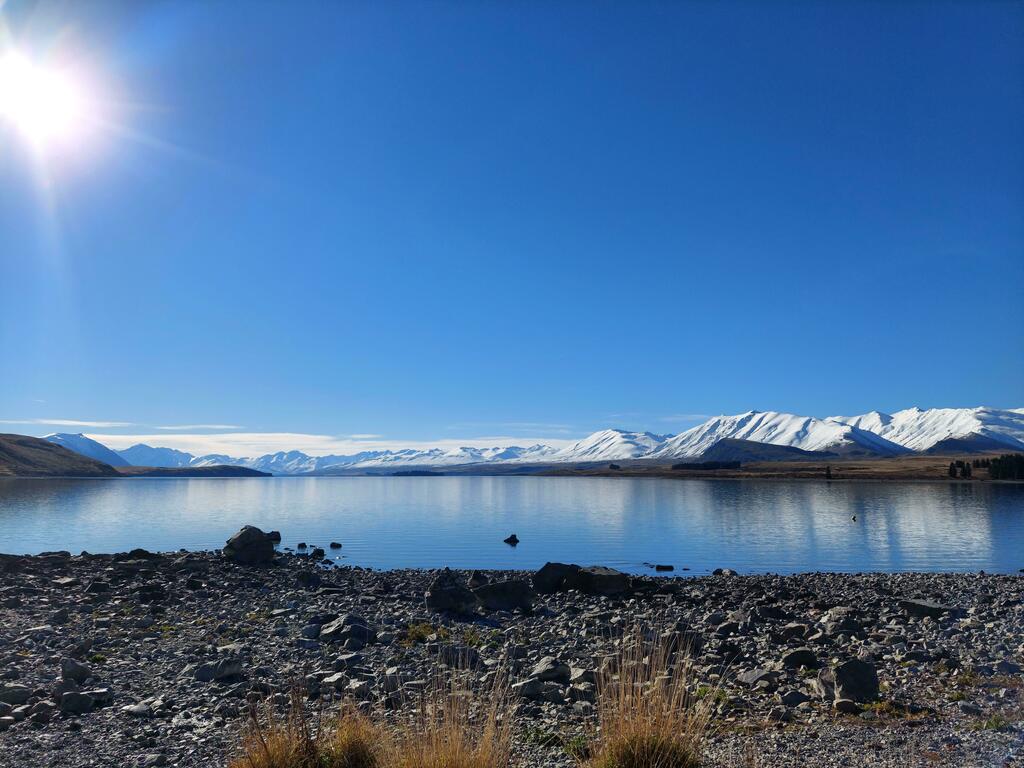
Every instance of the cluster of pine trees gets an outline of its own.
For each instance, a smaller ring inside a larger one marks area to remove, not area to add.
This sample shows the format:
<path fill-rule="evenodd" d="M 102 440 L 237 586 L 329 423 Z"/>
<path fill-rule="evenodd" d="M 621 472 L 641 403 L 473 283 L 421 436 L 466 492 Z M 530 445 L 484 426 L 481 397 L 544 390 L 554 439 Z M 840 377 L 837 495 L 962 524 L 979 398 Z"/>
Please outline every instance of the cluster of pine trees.
<path fill-rule="evenodd" d="M 1024 480 L 1024 454 L 1007 454 L 994 459 L 987 460 L 989 473 L 990 478 L 1004 480 Z"/>
<path fill-rule="evenodd" d="M 1005 454 L 998 458 L 990 459 L 976 459 L 969 461 L 958 460 L 950 462 L 948 473 L 950 477 L 968 479 L 972 478 L 972 469 L 988 469 L 989 479 L 1008 480 L 1024 480 L 1024 454 Z"/>
<path fill-rule="evenodd" d="M 966 462 L 962 460 L 957 460 L 950 463 L 948 472 L 950 477 L 958 477 L 966 479 L 970 479 L 972 476 L 972 466 L 970 462 Z"/>

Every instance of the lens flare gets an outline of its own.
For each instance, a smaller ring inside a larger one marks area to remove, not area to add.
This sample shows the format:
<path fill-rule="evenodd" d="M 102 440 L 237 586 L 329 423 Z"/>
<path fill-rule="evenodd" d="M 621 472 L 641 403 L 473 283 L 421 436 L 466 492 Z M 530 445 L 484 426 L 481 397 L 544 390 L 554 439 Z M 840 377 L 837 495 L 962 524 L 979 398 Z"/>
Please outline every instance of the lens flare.
<path fill-rule="evenodd" d="M 84 86 L 65 70 L 37 65 L 23 55 L 16 53 L 7 53 L 0 58 L 0 116 L 18 129 L 26 140 L 38 147 L 69 143 L 83 136 L 90 123 L 90 106 Z"/>

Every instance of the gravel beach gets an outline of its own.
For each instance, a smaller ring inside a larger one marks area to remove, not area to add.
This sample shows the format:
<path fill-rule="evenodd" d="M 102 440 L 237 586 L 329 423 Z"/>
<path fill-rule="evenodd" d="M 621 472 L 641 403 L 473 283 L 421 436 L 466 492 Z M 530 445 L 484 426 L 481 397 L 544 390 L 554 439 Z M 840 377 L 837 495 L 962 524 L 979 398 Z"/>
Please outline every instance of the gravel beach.
<path fill-rule="evenodd" d="M 322 566 L 322 552 L 307 546 L 305 554 L 274 552 L 252 532 L 221 552 L 0 556 L 0 766 L 223 766 L 234 750 L 250 702 L 270 700 L 283 706 L 297 685 L 315 702 L 351 699 L 370 709 L 393 709 L 453 666 L 486 682 L 504 674 L 515 714 L 515 766 L 572 766 L 571 750 L 595 727 L 595 681 L 625 630 L 640 631 L 680 649 L 678 658 L 690 658 L 694 690 L 715 709 L 705 760 L 707 766 L 1024 766 L 1024 577 L 976 574 L 826 574 L 684 577 L 635 577 L 605 569 L 550 564 L 539 572 L 374 570 Z"/>

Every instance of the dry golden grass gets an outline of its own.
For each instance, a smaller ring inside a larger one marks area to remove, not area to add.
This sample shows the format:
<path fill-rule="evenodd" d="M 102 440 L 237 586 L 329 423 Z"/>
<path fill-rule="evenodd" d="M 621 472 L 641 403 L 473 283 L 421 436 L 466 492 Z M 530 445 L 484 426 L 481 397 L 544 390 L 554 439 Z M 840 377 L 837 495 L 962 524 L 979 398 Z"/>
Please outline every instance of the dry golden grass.
<path fill-rule="evenodd" d="M 293 696 L 292 705 L 286 717 L 277 717 L 270 709 L 261 716 L 254 714 L 243 736 L 239 755 L 229 764 L 229 768 L 508 768 L 511 738 L 507 698 L 502 684 L 492 686 L 485 697 L 474 695 L 460 684 L 438 681 L 415 705 L 408 702 L 410 711 L 384 727 L 349 706 L 335 717 L 327 719 L 312 716 L 303 705 L 301 697 Z"/>
<path fill-rule="evenodd" d="M 243 736 L 240 753 L 230 764 L 230 768 L 379 768 L 382 764 L 384 733 L 380 728 L 354 710 L 346 709 L 336 717 L 326 721 L 314 723 L 313 719 L 305 710 L 299 697 L 293 695 L 293 702 L 288 714 L 283 718 L 275 716 L 272 709 L 268 709 L 262 720 L 255 711 Z"/>
<path fill-rule="evenodd" d="M 598 709 L 600 732 L 582 763 L 587 768 L 695 768 L 700 765 L 703 742 L 708 732 L 711 713 L 708 701 L 696 699 L 689 690 L 688 663 L 681 658 L 675 659 L 665 645 L 656 641 L 645 641 L 639 631 L 627 635 L 613 664 L 598 677 Z"/>
<path fill-rule="evenodd" d="M 387 768 L 507 768 L 509 762 L 511 737 L 509 717 L 506 712 L 508 700 L 503 690 L 491 690 L 487 704 L 465 691 L 449 685 L 431 694 L 421 702 L 413 722 L 398 728 L 394 734 L 387 759 Z"/>

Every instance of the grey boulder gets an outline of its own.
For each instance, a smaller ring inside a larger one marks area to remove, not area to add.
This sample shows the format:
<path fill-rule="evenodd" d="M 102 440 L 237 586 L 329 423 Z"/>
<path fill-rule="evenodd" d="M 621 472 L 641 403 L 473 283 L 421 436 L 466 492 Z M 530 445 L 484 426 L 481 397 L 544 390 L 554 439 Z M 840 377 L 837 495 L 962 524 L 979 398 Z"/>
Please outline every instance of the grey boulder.
<path fill-rule="evenodd" d="M 240 659 L 236 658 L 226 658 L 213 662 L 209 662 L 199 665 L 195 670 L 194 676 L 197 681 L 204 682 L 208 682 L 219 681 L 240 676 L 242 671 L 242 664 Z"/>
<path fill-rule="evenodd" d="M 72 680 L 78 684 L 82 684 L 93 675 L 92 671 L 88 666 L 70 658 L 64 658 L 61 663 L 61 677 L 66 680 Z"/>
<path fill-rule="evenodd" d="M 588 595 L 601 595 L 608 596 L 621 594 L 628 591 L 631 586 L 631 578 L 625 573 L 603 566 L 592 566 L 581 568 L 566 578 L 563 585 L 568 589 L 576 589 Z"/>
<path fill-rule="evenodd" d="M 345 614 L 321 627 L 319 637 L 320 641 L 326 643 L 347 643 L 351 646 L 357 646 L 356 650 L 366 645 L 376 642 L 376 631 L 370 627 L 366 620 L 354 614 Z"/>
<path fill-rule="evenodd" d="M 528 611 L 532 609 L 535 596 L 534 589 L 524 580 L 509 580 L 485 584 L 472 590 L 485 609 L 495 611 L 508 611 L 518 609 Z"/>
<path fill-rule="evenodd" d="M 60 710 L 65 713 L 79 715 L 89 712 L 92 708 L 94 704 L 94 700 L 90 695 L 83 693 L 74 691 L 70 691 L 65 693 L 61 696 L 60 703 Z"/>
<path fill-rule="evenodd" d="M 567 664 L 551 656 L 548 656 L 541 659 L 533 668 L 530 673 L 530 678 L 542 681 L 550 681 L 560 683 L 564 685 L 570 683 L 571 673 L 571 669 Z"/>
<path fill-rule="evenodd" d="M 0 703 L 16 706 L 25 704 L 31 696 L 31 689 L 25 686 L 13 684 L 9 684 L 0 686 Z"/>
<path fill-rule="evenodd" d="M 533 575 L 534 590 L 545 595 L 560 591 L 575 589 L 585 594 L 599 596 L 609 596 L 621 594 L 630 590 L 633 582 L 628 575 L 614 569 L 601 566 L 581 567 L 577 565 L 549 562 Z"/>
<path fill-rule="evenodd" d="M 787 669 L 798 669 L 801 667 L 805 667 L 809 669 L 814 669 L 819 666 L 817 658 L 813 651 L 808 648 L 804 647 L 791 650 L 784 654 L 781 660 L 782 666 Z"/>
<path fill-rule="evenodd" d="M 535 590 L 542 594 L 550 594 L 560 591 L 565 588 L 564 584 L 568 577 L 577 573 L 580 569 L 578 565 L 553 562 L 548 562 L 534 574 L 532 579 Z"/>
<path fill-rule="evenodd" d="M 477 609 L 479 601 L 475 593 L 464 585 L 458 583 L 454 575 L 446 569 L 434 579 L 429 586 L 425 596 L 426 608 L 437 613 L 466 614 L 472 613 Z"/>
<path fill-rule="evenodd" d="M 267 564 L 273 561 L 274 553 L 274 540 L 268 535 L 258 528 L 246 525 L 228 540 L 223 550 L 223 555 L 228 559 L 238 563 L 249 565 L 256 565 Z"/>
<path fill-rule="evenodd" d="M 837 666 L 833 671 L 836 699 L 848 699 L 855 702 L 864 703 L 877 699 L 879 692 L 879 683 L 875 666 L 870 662 L 859 659 L 853 659 Z"/>

